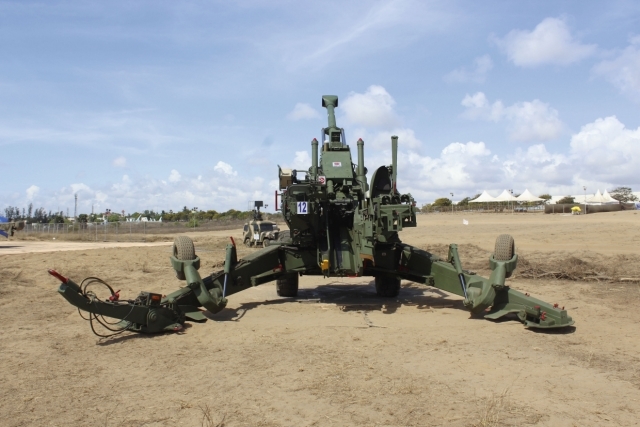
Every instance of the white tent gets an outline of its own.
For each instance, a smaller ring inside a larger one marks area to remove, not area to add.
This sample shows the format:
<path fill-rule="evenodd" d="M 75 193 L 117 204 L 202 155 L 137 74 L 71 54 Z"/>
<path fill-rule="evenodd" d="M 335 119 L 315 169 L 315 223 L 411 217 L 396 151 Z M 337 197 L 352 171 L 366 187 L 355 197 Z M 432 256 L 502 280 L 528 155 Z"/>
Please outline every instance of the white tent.
<path fill-rule="evenodd" d="M 517 200 L 510 192 L 505 189 L 499 196 L 494 199 L 494 201 L 515 201 Z"/>
<path fill-rule="evenodd" d="M 607 202 L 604 203 L 621 203 L 617 200 L 612 198 L 606 189 L 603 195 L 604 198 L 607 199 Z"/>
<path fill-rule="evenodd" d="M 527 188 L 521 195 L 517 197 L 517 201 L 524 202 L 535 202 L 541 201 L 545 200 L 533 195 Z"/>
<path fill-rule="evenodd" d="M 605 195 L 601 194 L 599 190 L 600 189 L 598 189 L 596 194 L 592 197 L 587 199 L 587 203 L 617 203 L 617 201 L 616 200 L 611 198 L 608 192 L 605 189 Z"/>
<path fill-rule="evenodd" d="M 497 200 L 491 196 L 485 191 L 483 191 L 483 193 L 477 198 L 473 200 L 470 200 L 469 203 L 470 203 L 493 202 Z"/>

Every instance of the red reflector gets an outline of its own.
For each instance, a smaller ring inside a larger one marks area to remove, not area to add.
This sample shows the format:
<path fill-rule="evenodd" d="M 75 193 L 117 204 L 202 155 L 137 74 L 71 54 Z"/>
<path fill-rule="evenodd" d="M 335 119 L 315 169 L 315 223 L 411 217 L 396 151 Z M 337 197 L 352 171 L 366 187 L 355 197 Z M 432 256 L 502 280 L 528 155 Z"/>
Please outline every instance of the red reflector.
<path fill-rule="evenodd" d="M 230 236 L 231 241 L 233 246 L 236 247 L 236 244 L 234 238 Z"/>
<path fill-rule="evenodd" d="M 56 271 L 52 269 L 50 269 L 49 268 L 48 273 L 59 280 L 63 283 L 67 283 L 69 279 L 63 276 L 59 273 Z"/>
<path fill-rule="evenodd" d="M 151 297 L 152 301 L 160 301 L 161 299 L 161 295 L 157 294 L 152 294 Z"/>

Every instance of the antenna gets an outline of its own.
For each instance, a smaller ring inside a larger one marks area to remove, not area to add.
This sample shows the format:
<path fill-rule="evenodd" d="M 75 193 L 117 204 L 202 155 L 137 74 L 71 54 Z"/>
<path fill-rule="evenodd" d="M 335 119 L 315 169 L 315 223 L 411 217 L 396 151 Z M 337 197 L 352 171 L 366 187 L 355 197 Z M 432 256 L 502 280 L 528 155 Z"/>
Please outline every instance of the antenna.
<path fill-rule="evenodd" d="M 74 196 L 75 198 L 75 202 L 74 215 L 74 219 L 78 218 L 77 217 L 77 209 L 78 195 L 76 192 Z"/>

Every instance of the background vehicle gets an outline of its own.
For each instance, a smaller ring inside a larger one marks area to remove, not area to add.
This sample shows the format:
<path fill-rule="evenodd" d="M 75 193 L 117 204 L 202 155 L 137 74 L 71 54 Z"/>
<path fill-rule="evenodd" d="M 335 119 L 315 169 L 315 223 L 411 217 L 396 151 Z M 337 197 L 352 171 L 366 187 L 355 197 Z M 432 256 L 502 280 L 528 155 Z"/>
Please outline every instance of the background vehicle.
<path fill-rule="evenodd" d="M 252 220 L 244 224 L 243 231 L 243 243 L 248 247 L 261 246 L 266 247 L 273 241 L 278 239 L 280 230 L 279 229 L 275 222 L 264 220 L 260 211 L 260 208 L 264 206 L 262 201 L 254 201 L 254 215 Z"/>

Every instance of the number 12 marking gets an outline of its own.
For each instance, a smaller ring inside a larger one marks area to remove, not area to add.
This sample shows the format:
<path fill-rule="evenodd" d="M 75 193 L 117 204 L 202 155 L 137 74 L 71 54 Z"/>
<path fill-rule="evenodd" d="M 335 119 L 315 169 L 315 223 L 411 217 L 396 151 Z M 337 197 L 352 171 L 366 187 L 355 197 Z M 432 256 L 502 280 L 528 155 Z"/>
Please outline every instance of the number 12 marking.
<path fill-rule="evenodd" d="M 307 202 L 305 201 L 301 201 L 303 202 L 297 202 L 297 214 L 307 214 Z"/>

